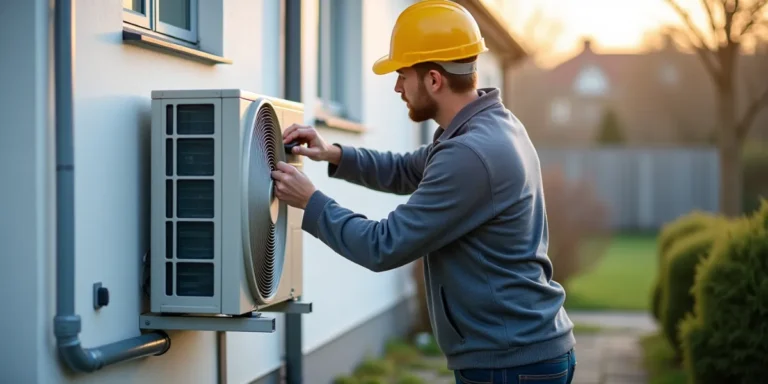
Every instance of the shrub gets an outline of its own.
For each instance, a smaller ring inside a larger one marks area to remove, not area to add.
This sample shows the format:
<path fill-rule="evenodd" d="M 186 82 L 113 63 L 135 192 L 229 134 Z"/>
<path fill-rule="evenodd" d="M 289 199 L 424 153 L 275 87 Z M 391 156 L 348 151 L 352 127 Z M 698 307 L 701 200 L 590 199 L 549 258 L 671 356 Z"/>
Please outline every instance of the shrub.
<path fill-rule="evenodd" d="M 768 365 L 765 360 L 768 355 L 768 326 L 765 320 L 768 316 L 768 232 L 765 226 L 765 216 L 753 215 L 751 220 L 740 219 L 714 244 L 710 257 L 701 262 L 697 270 L 693 291 L 696 298 L 693 314 L 689 314 L 682 323 L 680 332 L 683 349 L 684 365 L 694 383 L 733 383 L 760 380 L 768 376 Z"/>
<path fill-rule="evenodd" d="M 661 229 L 659 236 L 658 245 L 659 257 L 662 257 L 675 241 L 692 233 L 708 228 L 718 217 L 717 215 L 703 211 L 695 210 L 672 221 L 664 225 Z"/>
<path fill-rule="evenodd" d="M 386 378 L 382 377 L 364 377 L 359 380 L 360 384 L 388 384 L 388 380 Z"/>
<path fill-rule="evenodd" d="M 420 355 L 418 349 L 405 341 L 398 338 L 395 338 L 388 341 L 385 346 L 385 354 L 386 358 L 398 364 L 407 364 L 416 360 L 420 359 Z"/>
<path fill-rule="evenodd" d="M 759 207 L 754 214 L 754 220 L 756 221 L 765 228 L 768 228 L 768 197 L 765 199 L 761 199 Z"/>
<path fill-rule="evenodd" d="M 364 377 L 389 376 L 393 371 L 394 367 L 391 361 L 385 360 L 376 360 L 369 358 L 367 358 L 357 366 L 354 372 L 354 375 L 361 378 Z"/>
<path fill-rule="evenodd" d="M 333 384 L 358 384 L 358 380 L 355 378 L 351 376 L 340 376 L 336 378 L 335 378 L 333 382 Z"/>
<path fill-rule="evenodd" d="M 768 174 L 768 145 L 765 143 L 749 143 L 744 146 L 742 167 L 743 173 L 742 179 L 743 181 L 743 212 L 750 213 L 760 208 L 760 200 L 768 198 L 768 179 L 764 175 Z"/>
<path fill-rule="evenodd" d="M 553 279 L 565 287 L 571 278 L 589 269 L 606 253 L 610 240 L 610 236 L 607 207 L 598 199 L 588 178 L 570 182 L 559 168 L 545 168 L 542 173 L 549 233 L 549 256 L 553 266 Z"/>
<path fill-rule="evenodd" d="M 686 314 L 693 310 L 694 298 L 690 292 L 694 282 L 695 269 L 701 260 L 709 256 L 710 250 L 718 232 L 717 228 L 712 228 L 694 233 L 680 239 L 668 249 L 666 259 L 667 266 L 661 279 L 660 288 L 661 295 L 660 300 L 661 324 L 664 334 L 678 357 L 681 355 L 678 333 L 678 323 L 684 318 Z"/>
<path fill-rule="evenodd" d="M 431 334 L 423 334 L 416 337 L 416 347 L 423 355 L 433 357 L 442 356 L 442 352 L 439 347 L 433 335 Z"/>
<path fill-rule="evenodd" d="M 689 235 L 710 227 L 718 216 L 713 214 L 697 210 L 680 217 L 662 227 L 658 239 L 658 251 L 657 255 L 658 271 L 653 287 L 651 301 L 652 312 L 655 319 L 661 320 L 661 298 L 663 294 L 663 287 L 661 283 L 661 276 L 666 275 L 666 254 L 669 249 L 676 241 Z"/>
<path fill-rule="evenodd" d="M 549 235 L 549 256 L 553 266 L 553 279 L 565 287 L 570 278 L 590 268 L 605 254 L 610 243 L 610 236 L 607 207 L 600 202 L 592 189 L 590 180 L 586 179 L 570 183 L 559 168 L 544 168 L 542 174 L 546 204 Z M 426 301 L 426 294 L 423 275 L 424 271 L 423 259 L 419 259 L 413 263 L 412 276 L 416 284 L 418 305 L 417 319 L 411 331 L 412 336 L 422 332 L 432 333 Z M 427 349 L 420 348 L 422 353 L 432 356 L 441 355 L 440 351 L 436 344 Z"/>
<path fill-rule="evenodd" d="M 396 383 L 399 384 L 426 384 L 426 381 L 418 375 L 410 373 L 404 373 L 398 378 Z"/>
<path fill-rule="evenodd" d="M 598 134 L 596 138 L 596 141 L 601 144 L 620 144 L 625 142 L 624 132 L 617 113 L 612 109 L 606 109 L 603 113 L 598 130 Z"/>
<path fill-rule="evenodd" d="M 424 276 L 424 261 L 422 257 L 413 263 L 412 276 L 416 285 L 417 295 L 417 309 L 416 320 L 415 320 L 411 330 L 411 336 L 415 336 L 420 333 L 432 333 L 431 325 L 429 315 L 426 299 L 426 290 Z"/>

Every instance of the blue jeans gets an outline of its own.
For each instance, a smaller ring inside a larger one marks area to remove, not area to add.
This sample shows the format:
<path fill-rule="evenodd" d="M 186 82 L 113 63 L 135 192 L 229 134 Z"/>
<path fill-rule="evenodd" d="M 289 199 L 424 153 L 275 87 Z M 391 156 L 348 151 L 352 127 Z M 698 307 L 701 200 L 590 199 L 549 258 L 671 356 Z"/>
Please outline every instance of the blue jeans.
<path fill-rule="evenodd" d="M 524 384 L 528 383 L 545 384 L 570 384 L 573 379 L 576 363 L 576 359 L 574 349 L 556 358 L 544 361 L 522 366 L 500 369 L 467 369 L 454 371 L 456 384 Z"/>

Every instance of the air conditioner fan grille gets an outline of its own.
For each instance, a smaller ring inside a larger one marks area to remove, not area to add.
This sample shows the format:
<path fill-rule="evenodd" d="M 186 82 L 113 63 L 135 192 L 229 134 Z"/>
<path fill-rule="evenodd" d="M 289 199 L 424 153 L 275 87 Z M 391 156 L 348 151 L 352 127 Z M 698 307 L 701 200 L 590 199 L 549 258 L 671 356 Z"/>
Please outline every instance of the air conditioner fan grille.
<path fill-rule="evenodd" d="M 252 293 L 262 302 L 268 302 L 274 295 L 278 287 L 284 258 L 286 231 L 286 205 L 274 196 L 271 172 L 277 169 L 277 162 L 284 158 L 284 150 L 282 146 L 281 132 L 275 112 L 271 105 L 265 104 L 259 108 L 254 120 L 245 161 L 248 162 L 248 177 L 246 195 L 248 203 L 248 232 L 247 236 L 250 240 L 250 255 L 246 254 L 246 258 L 250 257 L 251 271 L 247 271 L 251 278 Z"/>

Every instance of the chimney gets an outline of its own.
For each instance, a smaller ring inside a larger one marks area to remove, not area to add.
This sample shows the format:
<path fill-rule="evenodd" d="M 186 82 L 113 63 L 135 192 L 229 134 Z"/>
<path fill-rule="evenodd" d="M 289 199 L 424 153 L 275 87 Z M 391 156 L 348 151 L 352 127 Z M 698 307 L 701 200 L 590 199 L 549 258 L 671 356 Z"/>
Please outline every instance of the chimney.
<path fill-rule="evenodd" d="M 672 33 L 664 33 L 662 36 L 662 50 L 671 50 L 675 49 L 675 45 L 674 40 L 671 34 Z"/>
<path fill-rule="evenodd" d="M 583 47 L 583 51 L 586 52 L 592 52 L 592 39 L 590 38 L 584 38 L 582 39 Z"/>

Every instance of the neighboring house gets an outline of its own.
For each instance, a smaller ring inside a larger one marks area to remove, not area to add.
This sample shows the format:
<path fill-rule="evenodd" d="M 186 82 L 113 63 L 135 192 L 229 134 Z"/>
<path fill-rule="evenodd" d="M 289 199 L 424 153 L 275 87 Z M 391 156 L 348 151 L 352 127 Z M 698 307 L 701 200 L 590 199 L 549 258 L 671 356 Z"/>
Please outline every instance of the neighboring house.
<path fill-rule="evenodd" d="M 511 80 L 513 91 L 512 104 L 516 106 L 515 111 L 538 143 L 550 145 L 589 145 L 595 143 L 603 117 L 610 109 L 617 115 L 621 131 L 629 144 L 647 145 L 712 143 L 716 118 L 715 92 L 710 78 L 697 55 L 679 50 L 672 44 L 668 43 L 658 49 L 641 53 L 601 53 L 594 51 L 591 40 L 585 38 L 582 51 L 574 57 L 549 70 L 528 67 L 514 72 Z M 740 77 L 749 86 L 768 86 L 768 82 L 758 69 L 759 62 L 768 63 L 763 56 L 742 56 L 740 61 L 743 67 Z M 768 138 L 768 113 L 764 112 L 753 125 L 752 138 Z M 741 111 L 745 108 L 749 90 L 756 93 L 746 87 L 742 91 Z"/>
<path fill-rule="evenodd" d="M 75 273 L 76 311 L 82 320 L 79 338 L 85 348 L 100 346 L 139 335 L 138 316 L 147 303 L 140 290 L 142 258 L 149 246 L 150 168 L 150 94 L 155 89 L 239 88 L 266 95 L 286 98 L 299 95 L 306 108 L 305 123 L 317 125 L 327 141 L 398 152 L 411 151 L 421 143 L 420 127 L 408 119 L 406 107 L 393 90 L 397 75 L 375 76 L 370 69 L 374 61 L 389 50 L 389 33 L 398 15 L 412 0 L 175 0 L 98 1 L 75 1 L 73 32 L 74 68 Z M 0 376 L 8 382 L 27 383 L 94 382 L 103 383 L 278 383 L 286 368 L 286 357 L 298 351 L 285 346 L 286 332 L 301 344 L 304 383 L 328 383 L 333 376 L 349 371 L 369 353 L 376 354 L 387 338 L 402 333 L 413 317 L 409 304 L 415 292 L 408 267 L 376 274 L 343 259 L 310 235 L 304 234 L 304 301 L 313 302 L 313 313 L 303 316 L 300 325 L 287 324 L 279 314 L 275 334 L 173 331 L 171 347 L 167 354 L 108 366 L 94 373 L 72 373 L 58 356 L 52 327 L 56 306 L 56 167 L 54 127 L 54 0 L 24 0 L 3 4 L 0 20 L 4 53 L 0 66 L 0 113 L 3 117 L 0 139 L 0 213 L 4 322 L 8 351 L 0 365 Z M 306 160 L 305 171 L 317 186 L 341 204 L 372 219 L 383 218 L 407 197 L 378 193 L 327 177 L 326 165 Z M 523 53 L 491 12 L 478 0 L 461 0 L 477 18 L 494 53 L 482 57 L 482 84 L 502 87 L 505 67 Z M 94 311 L 92 286 L 98 281 L 110 290 L 108 306 Z"/>

